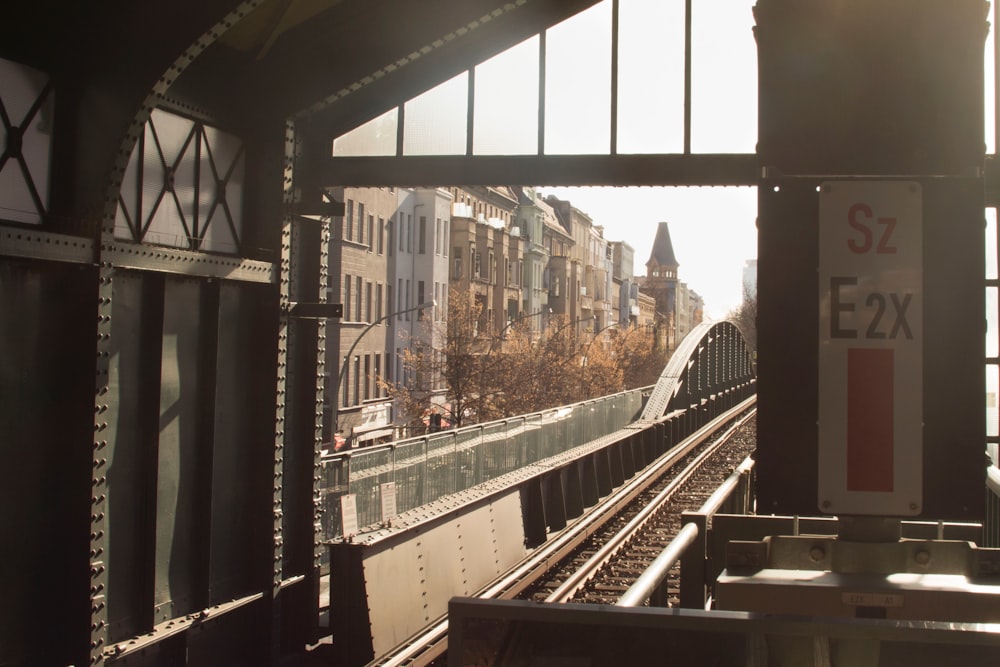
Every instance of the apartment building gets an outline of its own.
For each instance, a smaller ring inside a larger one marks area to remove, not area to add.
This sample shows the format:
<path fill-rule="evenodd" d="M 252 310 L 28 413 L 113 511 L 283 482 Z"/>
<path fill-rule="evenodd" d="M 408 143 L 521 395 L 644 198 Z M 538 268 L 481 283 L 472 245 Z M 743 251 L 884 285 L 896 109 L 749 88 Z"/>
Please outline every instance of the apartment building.
<path fill-rule="evenodd" d="M 538 333 L 544 329 L 547 324 L 549 309 L 549 291 L 545 276 L 549 260 L 549 251 L 545 244 L 546 236 L 546 229 L 558 224 L 552 207 L 544 201 L 534 188 L 524 187 L 512 189 L 517 197 L 516 221 L 512 224 L 522 241 L 522 317 L 526 318 L 533 332 Z M 526 317 L 537 313 L 541 317 Z"/>
<path fill-rule="evenodd" d="M 389 341 L 394 366 L 391 377 L 409 387 L 431 405 L 444 403 L 445 383 L 439 371 L 442 364 L 448 307 L 449 259 L 451 231 L 450 222 L 454 195 L 447 190 L 430 188 L 412 189 L 398 189 L 397 212 L 392 225 L 395 237 L 389 264 L 389 284 L 393 286 L 395 300 L 391 307 L 395 315 L 389 319 Z M 408 348 L 416 348 L 433 359 L 427 375 L 418 377 L 403 364 L 403 351 Z"/>
<path fill-rule="evenodd" d="M 622 241 L 608 241 L 612 256 L 612 302 L 611 306 L 620 323 L 635 326 L 639 324 L 638 287 L 634 277 L 634 250 L 629 244 Z"/>
<path fill-rule="evenodd" d="M 391 284 L 388 279 L 391 242 L 391 224 L 396 215 L 398 195 L 394 188 L 339 188 L 328 192 L 334 199 L 344 203 L 344 215 L 332 220 L 328 257 L 327 301 L 343 303 L 343 318 L 327 327 L 326 348 L 327 370 L 323 411 L 323 434 L 325 442 L 332 442 L 336 436 L 359 444 L 391 435 L 391 407 L 384 387 L 378 382 L 381 377 L 392 378 L 392 357 L 388 346 L 389 328 L 383 318 L 390 312 L 392 299 Z"/>
<path fill-rule="evenodd" d="M 449 284 L 451 288 L 471 293 L 481 311 L 477 333 L 488 336 L 501 331 L 521 313 L 522 240 L 512 227 L 514 212 L 517 207 L 517 196 L 509 187 L 458 187 L 450 190 L 453 199 L 450 222 L 451 236 L 451 257 Z"/>

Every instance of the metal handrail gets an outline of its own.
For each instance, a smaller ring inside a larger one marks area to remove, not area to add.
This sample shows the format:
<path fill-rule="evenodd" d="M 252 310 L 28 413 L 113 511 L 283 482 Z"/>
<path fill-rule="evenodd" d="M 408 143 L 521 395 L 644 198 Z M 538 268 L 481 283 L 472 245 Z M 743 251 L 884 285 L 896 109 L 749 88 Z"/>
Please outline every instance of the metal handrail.
<path fill-rule="evenodd" d="M 677 535 L 626 592 L 616 601 L 616 606 L 631 607 L 639 606 L 649 599 L 667 577 L 670 570 L 680 559 L 686 550 L 697 540 L 699 532 L 697 524 L 689 523 L 684 525 Z M 712 517 L 738 488 L 742 477 L 752 469 L 754 461 L 748 456 L 712 494 L 699 509 L 698 514 Z"/>

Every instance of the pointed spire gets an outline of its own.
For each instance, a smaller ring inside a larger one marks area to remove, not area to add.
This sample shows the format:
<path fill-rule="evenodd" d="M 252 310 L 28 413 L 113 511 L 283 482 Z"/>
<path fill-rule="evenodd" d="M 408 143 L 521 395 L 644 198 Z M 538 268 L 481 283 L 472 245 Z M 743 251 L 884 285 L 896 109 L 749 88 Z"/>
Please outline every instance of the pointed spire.
<path fill-rule="evenodd" d="M 670 267 L 676 270 L 679 266 L 674 253 L 670 236 L 667 222 L 659 222 L 650 257 L 646 264 L 647 267 L 653 265 Z"/>

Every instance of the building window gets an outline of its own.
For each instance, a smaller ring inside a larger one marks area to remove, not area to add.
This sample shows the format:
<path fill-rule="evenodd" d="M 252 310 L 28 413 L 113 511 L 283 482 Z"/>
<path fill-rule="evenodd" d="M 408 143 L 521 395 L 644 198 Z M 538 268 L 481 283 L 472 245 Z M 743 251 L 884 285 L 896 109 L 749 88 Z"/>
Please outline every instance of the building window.
<path fill-rule="evenodd" d="M 404 217 L 404 213 L 400 211 L 399 215 L 398 236 L 399 243 L 398 248 L 401 253 L 405 251 L 405 236 Z"/>
<path fill-rule="evenodd" d="M 344 287 L 343 306 L 344 310 L 343 317 L 344 321 L 351 321 L 351 295 L 352 279 L 350 275 L 344 275 Z"/>
<path fill-rule="evenodd" d="M 368 219 L 367 232 L 368 238 L 369 252 L 371 252 L 375 243 L 374 234 L 374 216 L 369 214 Z"/>
<path fill-rule="evenodd" d="M 426 254 L 426 217 L 421 215 L 419 219 L 418 242 L 418 254 Z"/>
<path fill-rule="evenodd" d="M 377 398 L 381 397 L 383 388 L 381 384 L 382 379 L 381 374 L 381 363 L 382 357 L 381 353 L 376 353 L 374 356 L 374 396 Z"/>
<path fill-rule="evenodd" d="M 462 274 L 462 249 L 458 247 L 453 249 L 454 264 L 453 262 L 453 278 L 457 280 L 461 278 Z"/>
<path fill-rule="evenodd" d="M 361 366 L 361 360 L 360 356 L 355 356 L 354 363 L 354 377 L 353 381 L 354 391 L 353 389 L 354 397 L 353 405 L 359 404 L 360 394 Z"/>
<path fill-rule="evenodd" d="M 344 357 L 342 361 L 343 365 L 347 368 L 342 388 L 341 407 L 347 407 L 349 404 L 349 375 L 350 371 L 348 358 Z"/>
<path fill-rule="evenodd" d="M 370 323 L 375 321 L 373 318 L 373 299 L 372 295 L 373 289 L 373 285 L 370 281 L 366 283 L 366 292 L 365 296 L 366 304 L 366 321 Z"/>
<path fill-rule="evenodd" d="M 383 283 L 376 283 L 375 302 L 375 314 L 376 320 L 380 320 L 383 315 Z"/>
<path fill-rule="evenodd" d="M 347 199 L 346 204 L 346 208 L 344 220 L 344 229 L 342 239 L 348 241 L 353 240 L 353 211 L 354 201 Z"/>
<path fill-rule="evenodd" d="M 364 392 L 363 396 L 364 400 L 369 400 L 371 397 L 371 354 L 366 354 L 364 358 Z"/>
<path fill-rule="evenodd" d="M 364 242 L 364 223 L 365 217 L 364 212 L 365 208 L 363 204 L 359 202 L 357 208 L 357 242 L 363 244 Z"/>
<path fill-rule="evenodd" d="M 425 282 L 422 280 L 417 282 L 417 305 L 424 304 L 425 288 Z M 422 309 L 418 311 L 418 320 L 424 320 L 424 310 Z"/>
<path fill-rule="evenodd" d="M 397 312 L 397 321 L 402 320 L 403 300 L 403 279 L 398 279 L 397 298 L 397 304 L 396 308 Z"/>
<path fill-rule="evenodd" d="M 377 253 L 380 255 L 384 254 L 385 232 L 385 220 L 380 217 L 378 221 Z"/>
<path fill-rule="evenodd" d="M 409 309 L 411 308 L 411 286 L 410 281 L 408 278 L 405 282 L 405 307 L 406 311 L 405 316 L 406 322 L 411 320 Z"/>
<path fill-rule="evenodd" d="M 362 277 L 358 276 L 355 283 L 356 289 L 355 300 L 356 298 L 355 315 L 359 321 L 362 316 Z"/>

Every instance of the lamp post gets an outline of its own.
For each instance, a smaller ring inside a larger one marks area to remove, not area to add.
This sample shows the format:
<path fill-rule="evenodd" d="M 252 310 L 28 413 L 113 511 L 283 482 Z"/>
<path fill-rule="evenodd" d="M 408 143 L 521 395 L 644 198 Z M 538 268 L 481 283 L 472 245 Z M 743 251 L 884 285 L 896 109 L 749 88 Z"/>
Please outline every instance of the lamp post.
<path fill-rule="evenodd" d="M 341 410 L 340 401 L 341 391 L 346 372 L 350 362 L 351 356 L 357 345 L 368 332 L 375 326 L 394 317 L 415 311 L 438 306 L 436 301 L 432 300 L 407 309 L 389 313 L 366 325 L 350 346 L 345 356 L 346 360 L 342 365 L 339 373 L 336 387 L 335 398 L 337 405 L 337 431 L 340 431 L 340 422 Z"/>

